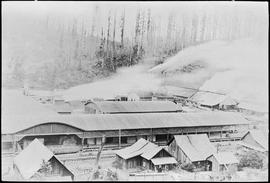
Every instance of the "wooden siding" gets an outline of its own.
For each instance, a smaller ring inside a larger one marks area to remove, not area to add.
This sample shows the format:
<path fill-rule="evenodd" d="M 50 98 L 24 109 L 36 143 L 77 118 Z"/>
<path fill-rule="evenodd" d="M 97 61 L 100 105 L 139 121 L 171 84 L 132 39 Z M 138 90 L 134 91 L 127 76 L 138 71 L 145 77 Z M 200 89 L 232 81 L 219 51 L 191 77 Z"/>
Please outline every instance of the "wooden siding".
<path fill-rule="evenodd" d="M 161 150 L 161 151 L 156 154 L 153 158 L 167 157 L 172 157 L 172 155 L 164 149 Z"/>
<path fill-rule="evenodd" d="M 49 161 L 51 163 L 52 167 L 52 174 L 56 175 L 65 176 L 71 176 L 72 179 L 74 179 L 74 175 L 61 163 L 53 156 Z"/>
<path fill-rule="evenodd" d="M 192 162 L 190 160 L 181 149 L 180 149 L 175 140 L 173 140 L 168 147 L 168 150 L 170 154 L 174 156 L 179 163 L 188 163 Z"/>
<path fill-rule="evenodd" d="M 204 133 L 213 132 L 217 132 L 234 130 L 235 128 L 235 126 L 227 126 L 221 127 L 223 126 L 218 126 L 216 127 L 202 127 L 182 128 L 181 127 L 175 128 L 164 128 L 150 129 L 126 130 L 122 130 L 121 128 L 121 136 L 140 136 L 149 135 L 154 134 L 152 135 L 169 134 L 179 134 L 186 133 L 184 134 L 191 133 L 195 133 L 193 134 L 199 133 L 206 132 Z M 101 137 L 104 135 L 108 137 L 115 137 L 119 135 L 119 130 L 109 130 L 105 131 L 98 131 L 84 132 L 83 135 L 86 138 L 90 138 Z"/>
<path fill-rule="evenodd" d="M 82 131 L 78 129 L 67 125 L 61 124 L 55 124 L 51 123 L 53 124 L 44 124 L 40 125 L 24 130 L 17 133 L 18 135 L 27 134 L 45 134 L 52 133 L 50 134 L 57 133 L 67 133 L 80 132 Z"/>
<path fill-rule="evenodd" d="M 211 163 L 211 171 L 218 172 L 219 172 L 220 168 L 219 164 L 215 157 L 213 156 L 210 157 L 206 160 L 209 160 Z"/>

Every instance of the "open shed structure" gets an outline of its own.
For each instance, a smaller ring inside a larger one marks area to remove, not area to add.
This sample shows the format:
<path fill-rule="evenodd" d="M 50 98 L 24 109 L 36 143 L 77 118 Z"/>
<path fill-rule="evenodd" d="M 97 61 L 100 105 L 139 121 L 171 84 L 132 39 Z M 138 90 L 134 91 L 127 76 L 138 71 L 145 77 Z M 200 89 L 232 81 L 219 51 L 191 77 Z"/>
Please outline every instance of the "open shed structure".
<path fill-rule="evenodd" d="M 237 106 L 239 102 L 227 95 L 223 94 L 205 91 L 198 91 L 188 99 L 188 101 L 194 103 L 203 107 L 205 107 L 213 109 L 228 110 L 237 110 Z"/>
<path fill-rule="evenodd" d="M 228 152 L 218 152 L 220 153 L 215 153 L 208 157 L 207 156 L 207 160 L 211 162 L 210 170 L 215 172 L 219 172 L 230 171 L 232 173 L 237 171 L 237 166 L 239 162 L 237 158 L 232 154 L 234 153 Z"/>
<path fill-rule="evenodd" d="M 119 161 L 122 162 L 125 168 L 132 168 L 143 167 L 149 169 L 151 169 L 157 171 L 161 171 L 165 169 L 171 169 L 174 164 L 177 164 L 177 162 L 173 156 L 167 151 L 164 148 L 142 138 L 137 141 L 137 142 L 130 146 L 120 150 L 116 151 L 116 154 Z"/>
<path fill-rule="evenodd" d="M 47 173 L 43 175 L 49 177 L 59 176 L 66 177 L 70 177 L 73 181 L 74 177 L 74 176 L 72 172 L 57 158 L 54 155 L 50 150 L 41 143 L 38 139 L 34 139 L 29 145 L 14 158 L 14 168 L 16 173 L 20 175 L 22 179 L 27 180 L 35 179 L 38 177 L 38 173 L 42 173 L 42 171 L 43 171 Z M 42 170 L 43 166 L 48 162 L 50 167 L 45 167 L 49 169 L 43 170 Z"/>
<path fill-rule="evenodd" d="M 166 86 L 161 87 L 158 91 L 157 94 L 162 94 L 164 95 L 173 97 L 174 100 L 178 102 L 184 103 L 184 102 L 198 91 L 198 89 L 188 88 L 182 87 L 178 87 L 166 85 Z"/>
<path fill-rule="evenodd" d="M 109 114 L 105 115 L 101 114 L 91 115 L 80 114 L 76 115 L 61 115 L 57 114 L 53 115 L 14 115 L 2 116 L 2 142 L 4 146 L 13 150 L 18 150 L 23 149 L 35 138 L 43 139 L 46 146 L 51 146 L 58 147 L 61 151 L 68 145 L 73 145 L 74 147 L 89 148 L 98 148 L 101 142 L 102 136 L 105 135 L 106 137 L 105 147 L 118 148 L 118 147 L 127 146 L 132 144 L 142 137 L 159 145 L 165 145 L 172 139 L 173 135 L 178 135 L 197 134 L 204 133 L 208 135 L 211 140 L 211 136 L 222 138 L 222 134 L 247 131 L 249 127 L 249 121 L 243 118 L 240 114 L 228 112 L 200 112 L 196 113 L 152 113 L 130 114 Z"/>

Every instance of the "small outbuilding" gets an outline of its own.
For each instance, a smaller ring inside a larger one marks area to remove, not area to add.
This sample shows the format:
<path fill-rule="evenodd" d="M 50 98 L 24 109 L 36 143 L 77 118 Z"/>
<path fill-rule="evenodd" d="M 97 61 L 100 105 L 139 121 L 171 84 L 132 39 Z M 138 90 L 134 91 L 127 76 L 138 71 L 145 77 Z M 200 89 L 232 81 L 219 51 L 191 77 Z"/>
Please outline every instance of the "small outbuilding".
<path fill-rule="evenodd" d="M 215 153 L 208 157 L 207 160 L 211 162 L 210 171 L 219 172 L 228 171 L 232 172 L 236 172 L 237 170 L 237 166 L 239 162 L 235 156 L 230 152 L 218 152 L 220 153 Z"/>
<path fill-rule="evenodd" d="M 267 152 L 269 147 L 268 146 L 268 135 L 264 132 L 260 130 L 250 130 L 241 138 L 241 142 L 239 144 L 247 148 L 262 152 Z"/>
<path fill-rule="evenodd" d="M 143 167 L 147 169 L 155 170 L 156 171 L 160 171 L 168 169 L 171 169 L 177 162 L 173 156 L 166 150 L 164 148 L 142 138 L 137 141 L 137 142 L 130 146 L 123 149 L 119 150 L 116 152 L 117 158 L 122 164 L 123 162 L 124 167 L 128 169 L 131 168 Z"/>
<path fill-rule="evenodd" d="M 44 173 L 44 177 L 60 177 L 58 176 L 64 177 L 62 178 L 68 177 L 73 180 L 74 180 L 74 175 L 54 154 L 37 139 L 34 139 L 29 145 L 14 158 L 13 166 L 16 173 L 18 175 L 23 179 L 26 180 L 35 180 L 38 176 L 39 178 L 41 172 L 46 171 L 46 176 Z M 45 170 L 43 169 L 45 164 L 48 165 L 47 169 Z"/>
<path fill-rule="evenodd" d="M 198 92 L 191 96 L 188 100 L 193 103 L 195 103 L 203 107 L 205 107 L 213 109 L 228 110 L 237 110 L 237 106 L 239 102 L 227 95 L 223 94 L 205 91 L 198 91 Z"/>
<path fill-rule="evenodd" d="M 166 85 L 166 86 L 161 87 L 158 91 L 157 93 L 163 94 L 167 96 L 172 96 L 178 101 L 183 102 L 187 99 L 193 95 L 198 91 L 197 89 L 181 87 L 178 87 Z"/>
<path fill-rule="evenodd" d="M 195 165 L 197 171 L 202 170 L 207 170 L 207 167 L 209 167 L 209 162 L 205 159 L 214 153 L 216 151 L 213 145 L 211 144 L 209 139 L 206 134 L 196 134 L 194 135 L 174 135 L 174 137 L 170 143 L 169 141 L 168 151 L 175 157 L 178 162 L 182 164 L 191 163 Z"/>

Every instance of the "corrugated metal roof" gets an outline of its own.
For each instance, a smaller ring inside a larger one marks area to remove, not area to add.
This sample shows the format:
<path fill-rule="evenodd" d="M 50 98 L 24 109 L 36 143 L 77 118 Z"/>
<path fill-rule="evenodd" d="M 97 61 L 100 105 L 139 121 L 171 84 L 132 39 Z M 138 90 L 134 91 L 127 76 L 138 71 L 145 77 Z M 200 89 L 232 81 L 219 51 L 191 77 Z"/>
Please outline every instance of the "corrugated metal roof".
<path fill-rule="evenodd" d="M 137 142 L 130 146 L 120 150 L 116 151 L 116 154 L 120 156 L 125 159 L 129 159 L 133 157 L 139 156 L 139 155 L 144 158 L 149 160 L 150 159 L 158 153 L 161 149 L 164 149 L 155 144 L 142 138 L 137 141 Z"/>
<path fill-rule="evenodd" d="M 174 157 L 163 157 L 159 158 L 155 158 L 151 159 L 151 160 L 154 165 L 158 165 L 171 164 L 177 164 L 177 162 Z"/>
<path fill-rule="evenodd" d="M 151 149 L 144 152 L 141 156 L 146 159 L 149 160 L 154 157 L 157 153 L 161 151 L 163 148 L 158 146 L 156 146 L 152 148 Z"/>
<path fill-rule="evenodd" d="M 31 178 L 41 167 L 43 160 L 46 162 L 48 161 L 54 156 L 52 152 L 46 147 L 37 139 L 35 139 L 22 151 L 14 158 L 14 163 L 17 167 L 24 178 L 27 179 Z"/>
<path fill-rule="evenodd" d="M 236 105 L 237 103 L 236 101 L 232 99 L 228 96 L 223 94 L 214 93 L 210 92 L 200 91 L 198 92 L 192 96 L 189 100 L 196 102 L 203 105 L 214 106 L 216 105 L 224 102 L 224 104 L 229 105 Z"/>
<path fill-rule="evenodd" d="M 199 134 L 197 135 L 175 135 L 174 137 L 178 146 L 179 146 L 189 159 L 193 162 L 198 161 L 202 161 L 206 159 L 208 157 L 215 152 L 214 146 L 212 146 L 206 134 Z"/>
<path fill-rule="evenodd" d="M 251 149 L 262 152 L 264 152 L 269 151 L 263 148 L 257 147 L 259 146 L 255 146 L 251 144 L 249 144 L 241 141 L 239 142 L 238 143 L 238 144 L 248 148 Z"/>
<path fill-rule="evenodd" d="M 52 115 L 34 115 L 34 113 L 31 115 L 2 115 L 2 134 L 16 133 L 17 132 L 37 125 L 49 123 L 60 123 L 75 127 L 80 129 L 83 131 L 111 130 L 126 129 L 136 129 L 159 128 L 185 127 L 204 126 L 236 125 L 243 124 L 249 124 L 249 121 L 242 117 L 240 113 L 228 112 L 199 112 L 197 113 L 151 113 L 129 114 L 109 114 L 105 115 L 101 114 L 92 115 L 82 114 L 62 115 L 58 114 Z"/>
<path fill-rule="evenodd" d="M 188 98 L 190 97 L 198 91 L 197 89 L 186 88 L 171 86 L 165 86 L 161 88 L 160 88 L 158 92 L 163 93 L 169 95 L 179 96 Z"/>
<path fill-rule="evenodd" d="M 97 105 L 97 106 L 102 112 L 107 113 L 136 112 L 173 112 L 180 111 L 181 109 L 181 107 L 170 101 L 100 101 L 96 102 L 92 102 Z"/>
<path fill-rule="evenodd" d="M 261 147 L 268 151 L 268 135 L 262 131 L 260 130 L 251 130 L 245 134 L 242 139 L 245 138 L 246 135 L 250 134 L 255 141 L 259 144 L 261 145 Z"/>
<path fill-rule="evenodd" d="M 220 153 L 215 153 L 211 156 L 214 156 L 219 163 L 220 164 L 232 164 L 239 163 L 239 162 L 236 157 L 235 157 L 233 153 L 229 152 L 218 152 Z"/>
<path fill-rule="evenodd" d="M 134 157 L 138 155 L 141 155 L 143 157 L 142 155 L 145 154 L 145 155 L 149 154 L 149 151 L 153 151 L 155 149 L 159 147 L 157 145 L 153 143 L 148 141 L 146 145 L 142 148 L 136 152 L 132 153 L 131 156 Z"/>
<path fill-rule="evenodd" d="M 122 149 L 120 150 L 115 151 L 115 153 L 124 159 L 128 159 L 132 157 L 134 157 L 130 155 L 135 153 L 133 152 L 136 152 L 143 148 L 148 142 L 148 141 L 142 138 L 140 138 L 137 142 L 130 146 Z"/>
<path fill-rule="evenodd" d="M 58 113 L 70 113 L 72 112 L 72 108 L 69 104 L 65 103 L 64 104 L 60 104 L 48 105 L 47 107 L 51 108 L 52 109 Z"/>

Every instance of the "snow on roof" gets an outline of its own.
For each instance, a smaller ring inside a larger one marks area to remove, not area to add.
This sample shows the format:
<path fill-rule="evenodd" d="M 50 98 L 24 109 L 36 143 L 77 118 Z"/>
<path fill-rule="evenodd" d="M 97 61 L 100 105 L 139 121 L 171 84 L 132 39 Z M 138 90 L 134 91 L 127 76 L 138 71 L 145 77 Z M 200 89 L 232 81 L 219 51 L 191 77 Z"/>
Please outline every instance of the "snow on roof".
<path fill-rule="evenodd" d="M 184 127 L 203 126 L 237 125 L 242 124 L 249 124 L 250 122 L 245 119 L 241 114 L 232 112 L 221 112 L 217 111 L 215 112 L 210 112 L 184 113 L 148 113 L 126 114 L 102 114 L 90 115 L 82 114 L 62 115 L 58 114 L 52 115 L 8 115 L 2 116 L 2 134 L 6 134 L 15 133 L 22 130 L 38 125 L 50 123 L 58 123 L 74 127 L 83 131 L 109 130 L 130 129 L 160 128 Z"/>
<path fill-rule="evenodd" d="M 189 159 L 193 162 L 198 161 L 202 161 L 215 152 L 215 149 L 210 142 L 206 134 L 198 134 L 196 135 L 174 135 L 174 137 L 178 146 L 179 146 Z"/>
<path fill-rule="evenodd" d="M 151 160 L 154 165 L 158 165 L 171 164 L 177 164 L 177 162 L 174 157 L 163 157 L 159 158 L 155 158 L 151 159 Z"/>
<path fill-rule="evenodd" d="M 268 151 L 268 134 L 267 134 L 264 132 L 260 130 L 251 130 L 247 132 L 242 138 L 243 140 L 249 133 L 255 141 L 264 149 Z"/>
<path fill-rule="evenodd" d="M 31 178 L 41 167 L 43 160 L 46 162 L 47 162 L 54 156 L 52 152 L 46 147 L 37 139 L 34 139 L 29 145 L 14 158 L 14 163 L 17 167 L 24 178 L 27 179 Z"/>
<path fill-rule="evenodd" d="M 222 94 L 215 93 L 211 92 L 200 91 L 196 93 L 190 98 L 190 100 L 198 103 L 204 105 L 213 106 L 219 104 L 232 105 L 236 105 L 237 103 L 237 102 L 229 97 L 229 96 Z"/>
<path fill-rule="evenodd" d="M 209 157 L 214 156 L 220 165 L 221 163 L 222 165 L 239 163 L 239 162 L 232 152 L 218 152 L 220 153 L 215 153 Z"/>
<path fill-rule="evenodd" d="M 96 104 L 97 106 L 102 112 L 106 113 L 110 113 L 129 112 L 169 112 L 173 111 L 174 112 L 179 111 L 181 110 L 180 106 L 170 101 L 101 101 L 97 102 L 90 102 Z"/>

